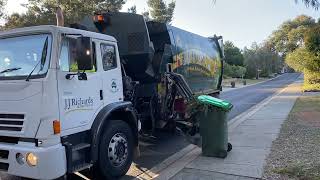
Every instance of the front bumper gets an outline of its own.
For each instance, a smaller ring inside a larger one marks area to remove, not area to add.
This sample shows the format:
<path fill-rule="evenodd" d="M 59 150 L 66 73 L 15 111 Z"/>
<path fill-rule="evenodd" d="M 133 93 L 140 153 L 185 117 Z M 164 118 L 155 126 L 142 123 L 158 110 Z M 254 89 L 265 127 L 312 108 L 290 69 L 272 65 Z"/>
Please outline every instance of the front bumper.
<path fill-rule="evenodd" d="M 0 170 L 5 172 L 11 175 L 30 178 L 35 179 L 53 179 L 58 178 L 62 176 L 66 173 L 66 160 L 65 147 L 60 144 L 48 147 L 37 147 L 32 143 L 21 143 L 13 145 L 11 144 L 6 144 L 0 143 L 0 152 L 4 152 L 9 153 L 7 157 L 2 155 L 0 158 Z M 33 167 L 29 166 L 27 162 L 24 161 L 24 164 L 19 164 L 16 159 L 16 154 L 19 153 L 23 154 L 25 158 L 27 153 L 31 153 L 35 154 L 38 158 L 38 164 Z"/>

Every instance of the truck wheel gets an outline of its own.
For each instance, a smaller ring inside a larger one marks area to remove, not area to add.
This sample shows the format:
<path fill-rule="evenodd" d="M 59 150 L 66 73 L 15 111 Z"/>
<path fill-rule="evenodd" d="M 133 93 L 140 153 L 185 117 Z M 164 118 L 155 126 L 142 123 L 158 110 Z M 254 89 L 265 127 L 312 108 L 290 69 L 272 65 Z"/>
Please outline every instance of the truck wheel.
<path fill-rule="evenodd" d="M 105 129 L 102 136 L 99 147 L 99 158 L 98 163 L 100 174 L 109 179 L 114 179 L 125 175 L 129 169 L 131 164 L 132 164 L 133 158 L 134 143 L 133 136 L 131 129 L 127 123 L 123 121 L 119 120 L 113 120 L 108 123 Z"/>

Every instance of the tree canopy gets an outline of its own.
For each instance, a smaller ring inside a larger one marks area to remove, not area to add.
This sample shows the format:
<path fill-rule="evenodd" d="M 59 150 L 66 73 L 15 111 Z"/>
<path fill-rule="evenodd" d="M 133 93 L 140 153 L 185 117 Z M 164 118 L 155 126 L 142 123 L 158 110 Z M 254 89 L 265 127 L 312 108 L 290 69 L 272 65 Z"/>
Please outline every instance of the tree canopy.
<path fill-rule="evenodd" d="M 167 5 L 163 0 L 148 0 L 147 3 L 150 9 L 150 14 L 153 20 L 158 22 L 167 23 L 171 23 L 172 19 L 173 21 L 173 17 L 175 6 L 175 2 L 173 1 Z"/>
<path fill-rule="evenodd" d="M 137 12 L 136 5 L 133 6 L 129 8 L 128 7 L 128 12 L 131 13 L 132 13 L 136 14 Z"/>
<path fill-rule="evenodd" d="M 299 72 L 303 72 L 305 76 L 304 83 L 304 90 L 320 90 L 320 26 L 319 22 L 317 23 L 312 19 L 309 25 L 304 24 L 300 25 L 297 29 L 303 27 L 303 31 L 299 32 L 299 42 L 295 48 L 288 51 L 285 55 L 285 61 L 290 67 Z M 288 33 L 283 36 L 290 34 L 292 30 L 285 33 Z"/>
<path fill-rule="evenodd" d="M 23 14 L 18 14 L 16 13 L 6 17 L 6 22 L 5 27 L 6 29 L 36 25 L 51 24 L 56 24 L 56 9 L 59 5 L 63 10 L 65 18 L 65 23 L 68 24 L 77 22 L 86 16 L 92 14 L 97 11 L 119 11 L 122 7 L 126 0 L 91 0 L 93 1 L 83 0 L 61 1 L 59 3 L 55 0 L 29 0 L 25 7 L 27 8 L 27 12 Z"/>
<path fill-rule="evenodd" d="M 320 6 L 320 2 L 317 0 L 302 0 L 302 1 L 308 8 L 310 6 L 317 10 L 318 10 L 318 9 Z M 298 0 L 294 0 L 297 2 L 298 2 Z"/>
<path fill-rule="evenodd" d="M 224 44 L 225 61 L 229 64 L 232 65 L 242 66 L 244 61 L 244 58 L 239 48 L 234 45 L 231 41 L 226 41 Z"/>
<path fill-rule="evenodd" d="M 273 32 L 267 41 L 270 44 L 274 47 L 276 51 L 283 54 L 284 55 L 288 53 L 293 51 L 302 45 L 303 45 L 303 41 L 304 35 L 310 27 L 314 27 L 316 24 L 316 20 L 311 17 L 305 15 L 301 15 L 295 18 L 295 19 L 284 22 L 279 28 L 279 29 Z"/>
<path fill-rule="evenodd" d="M 7 0 L 0 0 L 0 16 L 1 18 L 4 14 L 4 12 L 3 11 L 5 6 L 7 2 Z"/>
<path fill-rule="evenodd" d="M 267 77 L 272 73 L 278 73 L 282 67 L 283 66 L 282 59 L 277 52 L 273 51 L 269 44 L 265 43 L 263 43 L 259 45 L 257 43 L 253 43 L 251 47 L 249 48 L 245 48 L 244 51 L 244 60 L 245 58 L 244 64 L 247 69 L 247 77 L 258 77 L 258 75 Z"/>
<path fill-rule="evenodd" d="M 309 29 L 306 31 L 304 39 L 305 43 L 305 47 L 311 52 L 319 56 L 320 56 L 320 25 L 318 25 L 314 27 Z"/>

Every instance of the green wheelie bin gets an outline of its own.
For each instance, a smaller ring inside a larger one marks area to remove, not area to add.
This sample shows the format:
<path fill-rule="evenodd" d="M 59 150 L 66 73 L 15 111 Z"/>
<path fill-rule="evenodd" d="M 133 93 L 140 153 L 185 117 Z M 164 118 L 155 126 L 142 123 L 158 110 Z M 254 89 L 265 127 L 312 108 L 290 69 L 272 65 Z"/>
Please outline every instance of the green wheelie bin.
<path fill-rule="evenodd" d="M 228 131 L 227 114 L 234 106 L 229 102 L 206 95 L 202 95 L 198 97 L 198 101 L 201 105 L 203 113 L 200 113 L 200 133 L 202 140 L 202 154 L 205 156 L 223 158 L 227 157 L 227 152 L 231 151 L 232 145 L 228 141 Z"/>

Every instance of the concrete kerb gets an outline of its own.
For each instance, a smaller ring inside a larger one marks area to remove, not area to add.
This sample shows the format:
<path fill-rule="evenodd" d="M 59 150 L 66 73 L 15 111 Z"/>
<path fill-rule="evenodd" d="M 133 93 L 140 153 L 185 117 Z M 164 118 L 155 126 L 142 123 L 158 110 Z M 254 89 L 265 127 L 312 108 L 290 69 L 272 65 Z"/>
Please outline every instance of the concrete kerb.
<path fill-rule="evenodd" d="M 255 105 L 246 111 L 237 116 L 228 122 L 229 131 L 233 131 L 234 127 L 235 128 L 244 121 L 249 118 L 263 107 L 267 105 L 272 99 L 280 94 L 285 91 L 288 86 L 287 86 L 284 88 L 279 90 L 271 96 L 265 99 L 259 103 Z"/>
<path fill-rule="evenodd" d="M 267 80 L 265 81 L 259 82 L 252 84 L 244 86 L 237 88 L 231 88 L 224 91 L 222 88 L 222 92 L 227 92 L 239 89 L 252 86 L 255 85 L 267 82 L 273 80 L 282 76 L 284 75 L 282 74 L 278 76 Z"/>
<path fill-rule="evenodd" d="M 148 180 L 146 179 L 170 179 L 180 171 L 188 164 L 197 157 L 201 154 L 201 149 L 196 146 L 191 144 L 171 156 L 147 171 L 132 179 Z M 272 99 L 280 94 L 286 90 L 291 84 L 284 87 L 285 88 L 280 89 L 271 96 L 265 99 L 259 103 L 255 105 L 246 111 L 237 116 L 228 122 L 229 131 L 231 132 L 244 121 L 249 118 L 258 111 L 269 103 L 270 103 Z M 172 172 L 172 168 L 174 171 L 176 172 Z M 277 78 L 281 76 L 275 77 Z M 273 79 L 267 80 L 269 81 Z"/>

